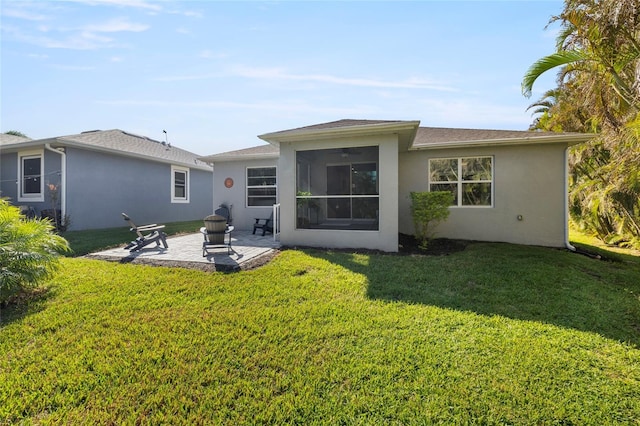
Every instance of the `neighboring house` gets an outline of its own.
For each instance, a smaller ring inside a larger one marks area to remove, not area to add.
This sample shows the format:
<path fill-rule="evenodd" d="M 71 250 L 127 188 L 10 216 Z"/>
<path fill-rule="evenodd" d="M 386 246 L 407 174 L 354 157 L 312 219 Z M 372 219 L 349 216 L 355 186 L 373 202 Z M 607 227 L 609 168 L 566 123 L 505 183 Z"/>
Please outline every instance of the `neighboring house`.
<path fill-rule="evenodd" d="M 9 197 L 12 204 L 29 207 L 39 214 L 52 208 L 55 203 L 63 218 L 66 214 L 70 221 L 70 230 L 80 230 L 125 226 L 121 213 L 126 211 L 135 222 L 165 222 L 201 219 L 212 212 L 212 167 L 198 159 L 197 155 L 168 144 L 119 130 L 85 132 L 75 135 L 36 140 L 6 135 L 0 135 L 0 196 Z"/>
<path fill-rule="evenodd" d="M 239 229 L 251 229 L 255 217 L 268 217 L 275 202 L 280 204 L 280 239 L 283 244 L 324 247 L 377 249 L 390 252 L 398 251 L 398 233 L 414 234 L 414 227 L 410 209 L 410 191 L 448 190 L 456 194 L 449 218 L 435 229 L 438 237 L 560 247 L 568 245 L 567 180 L 567 147 L 589 140 L 592 135 L 519 131 L 484 130 L 419 127 L 419 121 L 340 120 L 333 122 L 260 135 L 269 145 L 208 156 L 201 159 L 214 166 L 214 204 L 232 204 L 234 225 Z"/>

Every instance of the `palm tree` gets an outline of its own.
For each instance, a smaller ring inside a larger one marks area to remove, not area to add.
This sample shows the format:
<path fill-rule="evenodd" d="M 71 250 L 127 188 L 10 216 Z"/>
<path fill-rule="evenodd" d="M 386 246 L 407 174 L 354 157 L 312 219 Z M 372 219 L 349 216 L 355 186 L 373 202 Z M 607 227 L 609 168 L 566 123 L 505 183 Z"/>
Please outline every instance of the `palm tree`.
<path fill-rule="evenodd" d="M 559 78 L 577 78 L 582 80 L 583 90 L 592 95 L 603 93 L 609 100 L 608 107 L 622 113 L 629 112 L 635 115 L 640 109 L 640 86 L 637 75 L 640 70 L 640 44 L 637 40 L 640 21 L 640 0 L 567 0 L 562 14 L 551 19 L 550 23 L 562 20 L 563 28 L 556 41 L 557 51 L 536 61 L 525 73 L 522 83 L 522 91 L 525 96 L 531 96 L 533 85 L 540 75 L 554 68 L 563 67 Z"/>
<path fill-rule="evenodd" d="M 59 254 L 70 250 L 68 243 L 64 238 L 53 233 L 54 227 L 48 220 L 34 219 L 26 219 L 17 207 L 10 205 L 6 199 L 0 198 L 0 302 L 4 301 L 12 294 L 26 287 L 35 286 L 43 279 L 47 277 L 56 269 Z"/>
<path fill-rule="evenodd" d="M 557 39 L 556 52 L 537 60 L 527 71 L 521 84 L 524 96 L 531 96 L 533 85 L 540 75 L 554 68 L 560 68 L 558 75 L 558 91 L 548 109 L 544 110 L 544 97 L 538 110 L 547 115 L 533 125 L 544 126 L 547 130 L 570 131 L 598 130 L 599 134 L 591 143 L 575 148 L 571 155 L 572 181 L 570 198 L 574 217 L 604 240 L 628 239 L 640 247 L 640 131 L 640 44 L 637 39 L 640 32 L 640 0 L 566 0 L 563 12 L 549 23 L 561 21 L 562 29 Z"/>

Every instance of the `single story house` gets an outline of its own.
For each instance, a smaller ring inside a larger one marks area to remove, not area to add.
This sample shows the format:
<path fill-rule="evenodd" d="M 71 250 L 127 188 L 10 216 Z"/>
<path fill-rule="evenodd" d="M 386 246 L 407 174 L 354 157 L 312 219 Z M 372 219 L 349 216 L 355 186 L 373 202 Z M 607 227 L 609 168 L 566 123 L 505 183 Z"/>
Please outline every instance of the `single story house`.
<path fill-rule="evenodd" d="M 567 147 L 589 140 L 592 135 L 543 132 L 420 127 L 420 121 L 341 120 L 332 122 L 260 135 L 268 145 L 207 156 L 201 159 L 214 166 L 214 206 L 223 203 L 232 206 L 233 224 L 239 229 L 250 229 L 256 218 L 269 217 L 271 210 L 278 210 L 280 239 L 282 244 L 339 248 L 365 248 L 393 252 L 398 251 L 399 233 L 414 234 L 414 227 L 410 209 L 410 192 L 415 191 L 448 190 L 456 196 L 448 218 L 435 229 L 438 237 L 559 247 L 568 246 Z"/>
<path fill-rule="evenodd" d="M 115 129 L 106 131 L 89 131 L 74 135 L 35 140 L 8 135 L 0 135 L 0 196 L 9 198 L 12 204 L 22 206 L 39 215 L 44 211 L 58 210 L 58 217 L 69 217 L 69 230 L 81 230 L 125 226 L 121 213 L 126 211 L 136 223 L 153 222 L 157 223 L 201 219 L 212 212 L 212 168 L 195 154 L 163 142 Z"/>

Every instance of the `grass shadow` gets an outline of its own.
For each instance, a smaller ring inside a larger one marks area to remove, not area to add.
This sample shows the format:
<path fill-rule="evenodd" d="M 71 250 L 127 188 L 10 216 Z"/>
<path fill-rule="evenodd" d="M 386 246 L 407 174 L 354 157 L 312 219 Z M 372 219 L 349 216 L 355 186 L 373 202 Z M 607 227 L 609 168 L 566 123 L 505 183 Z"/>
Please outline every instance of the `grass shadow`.
<path fill-rule="evenodd" d="M 640 270 L 637 265 L 603 261 L 563 250 L 495 243 L 470 243 L 464 251 L 438 256 L 377 254 L 366 253 L 358 254 L 330 251 L 307 251 L 312 255 L 341 266 L 366 277 L 368 282 L 367 295 L 370 299 L 429 305 L 492 316 L 497 315 L 519 320 L 540 322 L 595 333 L 640 347 Z"/>
<path fill-rule="evenodd" d="M 37 287 L 33 288 L 27 288 L 20 291 L 11 297 L 4 303 L 0 303 L 0 329 L 13 322 L 24 318 L 29 315 L 32 315 L 45 309 L 47 301 L 56 294 L 55 289 L 48 287 Z"/>

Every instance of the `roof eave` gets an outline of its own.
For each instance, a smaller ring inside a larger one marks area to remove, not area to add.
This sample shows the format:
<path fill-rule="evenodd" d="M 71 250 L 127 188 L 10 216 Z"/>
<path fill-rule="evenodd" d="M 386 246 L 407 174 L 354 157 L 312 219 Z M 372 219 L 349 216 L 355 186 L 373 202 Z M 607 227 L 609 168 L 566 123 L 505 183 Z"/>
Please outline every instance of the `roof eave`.
<path fill-rule="evenodd" d="M 279 153 L 269 153 L 267 154 L 244 154 L 230 155 L 218 154 L 202 157 L 198 157 L 199 160 L 205 162 L 209 164 L 214 164 L 218 162 L 250 161 L 257 160 L 279 159 Z"/>
<path fill-rule="evenodd" d="M 55 143 L 57 138 L 48 138 L 46 139 L 31 140 L 25 141 L 12 143 L 0 145 L 0 150 L 13 150 L 20 151 L 24 149 L 28 149 L 41 147 L 48 143 Z"/>
<path fill-rule="evenodd" d="M 281 143 L 292 142 L 301 142 L 305 141 L 330 139 L 338 137 L 361 136 L 383 133 L 405 132 L 410 131 L 414 137 L 421 121 L 400 121 L 402 122 L 382 123 L 346 126 L 318 129 L 304 129 L 283 131 L 264 134 L 258 136 L 260 139 L 277 146 Z"/>
<path fill-rule="evenodd" d="M 565 143 L 570 146 L 585 142 L 596 136 L 595 134 L 561 134 L 563 135 L 543 136 L 530 136 L 519 138 L 511 138 L 484 140 L 458 141 L 452 141 L 432 143 L 418 146 L 410 145 L 409 151 L 424 150 L 471 147 L 486 146 L 517 145 L 545 144 L 552 143 Z"/>

